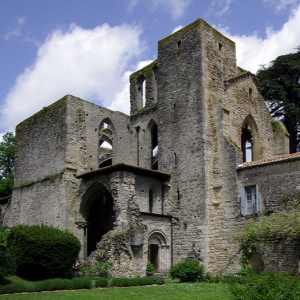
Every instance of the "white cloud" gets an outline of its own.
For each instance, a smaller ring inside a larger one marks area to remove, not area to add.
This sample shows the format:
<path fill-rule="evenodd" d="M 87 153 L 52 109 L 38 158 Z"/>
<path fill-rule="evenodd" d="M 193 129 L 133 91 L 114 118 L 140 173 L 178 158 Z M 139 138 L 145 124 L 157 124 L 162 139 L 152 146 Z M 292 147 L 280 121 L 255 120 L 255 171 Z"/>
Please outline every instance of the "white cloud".
<path fill-rule="evenodd" d="M 148 61 L 140 61 L 135 69 L 130 71 L 126 71 L 123 76 L 122 80 L 122 84 L 123 88 L 120 92 L 115 95 L 115 98 L 113 102 L 107 107 L 110 109 L 116 111 L 120 111 L 125 113 L 128 114 L 130 113 L 129 98 L 130 100 L 130 89 L 129 76 L 134 72 L 146 66 L 152 62 L 151 60 L 146 60 Z"/>
<path fill-rule="evenodd" d="M 6 97 L 0 113 L 0 124 L 4 125 L 3 130 L 13 130 L 16 124 L 38 111 L 43 107 L 52 103 L 66 94 L 71 94 L 107 107 L 116 101 L 121 106 L 115 105 L 115 110 L 129 111 L 129 99 L 128 94 L 122 92 L 128 83 L 127 71 L 133 69 L 145 49 L 145 43 L 140 40 L 141 28 L 127 25 L 111 27 L 107 24 L 90 29 L 84 29 L 72 23 L 66 32 L 58 29 L 51 33 L 38 50 L 35 63 L 19 75 L 14 86 Z"/>
<path fill-rule="evenodd" d="M 259 65 L 266 64 L 275 59 L 277 56 L 293 52 L 295 52 L 295 48 L 300 44 L 300 4 L 297 9 L 294 10 L 287 21 L 279 31 L 275 31 L 270 27 L 266 27 L 266 33 L 267 35 L 265 39 L 261 38 L 255 31 L 251 36 L 242 35 L 242 36 L 230 34 L 228 28 L 218 28 L 224 35 L 228 37 L 236 43 L 237 59 L 237 64 L 241 67 L 254 73 L 259 69 Z"/>
<path fill-rule="evenodd" d="M 213 0 L 211 3 L 207 12 L 206 15 L 215 15 L 220 17 L 228 12 L 230 8 L 230 5 L 236 0 Z"/>
<path fill-rule="evenodd" d="M 299 0 L 264 0 L 262 1 L 268 5 L 273 6 L 274 6 L 277 13 L 278 12 L 279 12 L 287 8 L 287 7 L 291 7 L 294 8 L 299 2 Z"/>
<path fill-rule="evenodd" d="M 26 20 L 26 18 L 22 16 L 23 17 L 17 17 L 15 21 L 16 24 L 12 27 L 10 27 L 8 31 L 3 35 L 3 37 L 5 40 L 9 40 L 12 37 L 17 37 L 22 35 L 22 31 L 21 29 L 24 24 Z"/>
<path fill-rule="evenodd" d="M 185 12 L 190 5 L 192 1 L 193 0 L 148 0 L 147 3 L 151 10 L 157 10 L 162 8 L 165 11 L 171 14 L 171 17 L 175 20 L 181 17 L 185 14 Z M 128 5 L 130 11 L 138 4 L 139 0 L 130 0 L 129 5 L 129 7 Z"/>
<path fill-rule="evenodd" d="M 184 26 L 180 25 L 178 26 L 173 29 L 172 34 L 177 31 L 183 28 L 183 27 Z"/>

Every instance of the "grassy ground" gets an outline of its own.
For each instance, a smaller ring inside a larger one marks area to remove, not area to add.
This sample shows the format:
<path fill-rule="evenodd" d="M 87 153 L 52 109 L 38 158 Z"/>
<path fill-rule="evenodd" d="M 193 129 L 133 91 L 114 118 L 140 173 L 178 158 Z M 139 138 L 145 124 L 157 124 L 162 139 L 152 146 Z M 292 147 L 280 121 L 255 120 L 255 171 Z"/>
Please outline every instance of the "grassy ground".
<path fill-rule="evenodd" d="M 195 283 L 176 283 L 172 282 L 165 285 L 159 286 L 129 287 L 131 288 L 113 288 L 75 291 L 66 291 L 54 292 L 38 293 L 11 295 L 6 295 L 0 296 L 0 300 L 4 299 L 47 300 L 78 300 L 84 299 L 88 300 L 97 299 L 103 299 L 108 300 L 112 299 L 117 300 L 124 300 L 128 299 L 132 300 L 149 299 L 177 300 L 178 299 L 183 300 L 195 299 L 214 300 L 230 300 L 230 294 L 228 290 L 228 286 L 225 284 Z"/>

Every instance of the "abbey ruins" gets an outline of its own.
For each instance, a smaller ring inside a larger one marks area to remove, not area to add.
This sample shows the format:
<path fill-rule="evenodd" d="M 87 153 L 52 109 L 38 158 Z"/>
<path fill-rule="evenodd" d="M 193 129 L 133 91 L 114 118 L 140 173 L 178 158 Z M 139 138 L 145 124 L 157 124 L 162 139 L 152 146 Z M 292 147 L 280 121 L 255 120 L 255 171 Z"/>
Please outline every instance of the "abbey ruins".
<path fill-rule="evenodd" d="M 236 66 L 235 43 L 221 34 L 204 21 L 200 19 L 158 42 L 158 58 L 149 65 L 130 76 L 130 116 L 98 106 L 87 101 L 68 95 L 20 123 L 16 129 L 15 185 L 11 201 L 6 209 L 3 224 L 10 226 L 21 223 L 32 224 L 42 223 L 69 230 L 78 237 L 82 245 L 80 258 L 114 262 L 116 274 L 123 275 L 144 274 L 148 261 L 154 264 L 155 272 L 164 273 L 174 264 L 187 257 L 200 260 L 209 271 L 216 272 L 223 270 L 236 272 L 239 268 L 239 246 L 230 239 L 231 234 L 250 217 L 280 209 L 282 197 L 300 192 L 300 154 L 289 154 L 289 135 L 282 123 L 273 120 L 258 90 L 259 83 L 254 75 Z M 260 269 L 276 268 L 298 270 L 299 248 L 294 245 L 282 245 L 274 249 L 254 249 L 251 260 L 253 267 Z"/>

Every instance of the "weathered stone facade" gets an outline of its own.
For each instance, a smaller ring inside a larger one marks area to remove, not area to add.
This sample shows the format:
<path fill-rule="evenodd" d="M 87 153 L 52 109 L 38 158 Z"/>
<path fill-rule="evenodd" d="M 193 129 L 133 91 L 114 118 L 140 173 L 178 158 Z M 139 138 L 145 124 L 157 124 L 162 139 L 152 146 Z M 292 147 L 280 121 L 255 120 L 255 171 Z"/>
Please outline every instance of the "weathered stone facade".
<path fill-rule="evenodd" d="M 172 265 L 187 257 L 193 257 L 202 261 L 208 270 L 215 272 L 223 270 L 234 271 L 239 269 L 238 246 L 230 240 L 231 234 L 252 214 L 281 208 L 280 199 L 286 195 L 291 195 L 300 190 L 300 155 L 278 157 L 288 153 L 288 133 L 280 122 L 273 120 L 258 90 L 258 83 L 254 75 L 236 66 L 235 44 L 199 18 L 193 23 L 158 42 L 158 59 L 130 76 L 130 116 L 104 108 L 72 96 L 68 95 L 19 124 L 16 129 L 16 143 L 15 186 L 10 207 L 4 221 L 4 225 L 46 223 L 73 232 L 82 242 L 81 259 L 113 261 L 118 275 L 132 275 L 137 272 L 144 274 L 147 262 L 153 262 L 156 272 L 167 272 Z M 266 269 L 285 264 L 284 269 L 295 269 L 298 249 L 290 245 L 290 259 L 274 257 L 272 249 L 260 249 L 253 257 L 254 264 L 261 259 Z M 243 208 L 246 191 L 255 201 Z M 111 144 L 111 149 L 102 147 L 104 142 Z M 256 163 L 242 163 L 249 159 Z M 146 95 L 142 95 L 145 84 Z M 283 253 L 284 247 L 276 252 Z"/>

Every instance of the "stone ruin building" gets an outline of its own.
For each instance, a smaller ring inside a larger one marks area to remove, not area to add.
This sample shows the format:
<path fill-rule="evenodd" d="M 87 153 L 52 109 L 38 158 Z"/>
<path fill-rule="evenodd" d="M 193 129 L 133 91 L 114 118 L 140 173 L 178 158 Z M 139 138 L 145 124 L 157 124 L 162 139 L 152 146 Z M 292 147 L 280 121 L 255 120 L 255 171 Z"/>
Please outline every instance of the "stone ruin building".
<path fill-rule="evenodd" d="M 108 109 L 70 95 L 64 97 L 19 124 L 16 129 L 15 183 L 11 202 L 2 205 L 3 224 L 10 226 L 21 223 L 30 224 L 42 223 L 69 230 L 78 237 L 82 245 L 80 260 L 89 259 L 114 262 L 116 275 L 144 274 L 148 261 L 154 264 L 155 272 L 164 273 L 174 264 L 188 257 L 200 260 L 210 272 L 239 270 L 239 246 L 230 239 L 232 233 L 251 216 L 280 209 L 282 197 L 300 191 L 300 154 L 289 154 L 289 135 L 283 124 L 273 119 L 258 90 L 259 83 L 254 75 L 236 66 L 235 43 L 214 29 L 201 18 L 158 42 L 158 56 L 155 61 L 130 76 L 130 115 Z M 299 250 L 296 245 L 282 245 L 274 249 L 252 249 L 251 262 L 256 269 L 278 268 L 298 270 Z"/>

